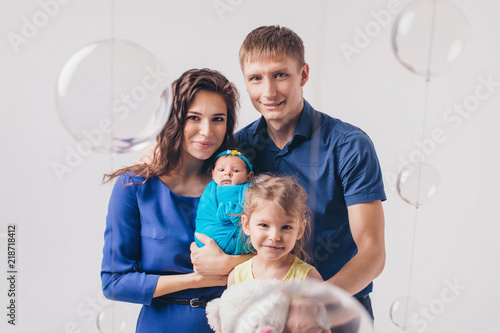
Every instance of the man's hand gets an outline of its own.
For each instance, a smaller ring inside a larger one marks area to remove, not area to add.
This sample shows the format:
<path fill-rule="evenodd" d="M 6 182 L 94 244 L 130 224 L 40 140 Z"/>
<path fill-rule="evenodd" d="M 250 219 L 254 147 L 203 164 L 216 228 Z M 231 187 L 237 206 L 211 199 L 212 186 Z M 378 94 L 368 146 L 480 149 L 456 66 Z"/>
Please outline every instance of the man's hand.
<path fill-rule="evenodd" d="M 151 165 L 153 160 L 154 155 L 157 145 L 156 141 L 150 145 L 146 148 L 144 150 L 138 160 L 134 161 L 134 164 L 139 165 L 143 165 L 141 164 L 147 165 Z"/>

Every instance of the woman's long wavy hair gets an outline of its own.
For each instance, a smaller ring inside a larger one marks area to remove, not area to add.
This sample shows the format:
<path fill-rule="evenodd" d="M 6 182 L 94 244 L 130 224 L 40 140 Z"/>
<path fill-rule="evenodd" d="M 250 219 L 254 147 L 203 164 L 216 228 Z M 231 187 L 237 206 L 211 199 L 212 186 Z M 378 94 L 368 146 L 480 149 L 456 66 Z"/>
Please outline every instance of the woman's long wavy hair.
<path fill-rule="evenodd" d="M 203 172 L 209 173 L 213 157 L 223 150 L 234 145 L 235 141 L 233 136 L 236 123 L 236 113 L 239 106 L 239 95 L 235 86 L 223 75 L 218 71 L 205 68 L 203 69 L 192 69 L 185 72 L 172 84 L 173 98 L 170 115 L 165 125 L 157 137 L 157 145 L 151 163 L 147 164 L 139 164 L 123 168 L 104 176 L 104 182 L 109 181 L 126 172 L 129 172 L 139 176 L 145 177 L 145 181 L 150 177 L 155 177 L 165 175 L 181 167 L 180 162 L 184 129 L 187 118 L 187 112 L 190 105 L 198 92 L 203 91 L 216 93 L 222 96 L 227 106 L 227 121 L 226 134 L 222 144 L 212 157 L 205 161 L 203 168 Z"/>

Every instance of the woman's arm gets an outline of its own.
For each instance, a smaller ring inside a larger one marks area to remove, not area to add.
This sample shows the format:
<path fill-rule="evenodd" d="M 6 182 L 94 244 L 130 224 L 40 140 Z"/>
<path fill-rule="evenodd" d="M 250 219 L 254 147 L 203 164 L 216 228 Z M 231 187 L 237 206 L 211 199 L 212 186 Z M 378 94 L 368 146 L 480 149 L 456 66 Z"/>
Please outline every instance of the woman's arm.
<path fill-rule="evenodd" d="M 216 242 L 211 238 L 203 234 L 196 233 L 196 238 L 204 244 L 204 246 L 200 248 L 193 242 L 191 245 L 191 259 L 194 269 L 194 271 L 203 275 L 227 275 L 237 265 L 251 258 L 254 254 L 236 255 L 229 255 L 223 252 Z"/>
<path fill-rule="evenodd" d="M 138 185 L 124 185 L 129 182 L 139 183 L 141 180 L 133 179 L 128 175 L 122 175 L 117 180 L 110 199 L 106 224 L 105 237 L 101 274 L 103 293 L 108 299 L 141 304 L 151 304 L 153 297 L 186 289 L 202 287 L 219 286 L 225 285 L 227 277 L 223 275 L 215 276 L 202 276 L 196 273 L 162 276 L 158 274 L 150 274 L 143 271 L 141 265 L 141 220 L 138 203 Z"/>
<path fill-rule="evenodd" d="M 187 273 L 189 274 L 173 275 L 167 275 L 159 276 L 158 281 L 152 298 L 191 288 L 198 288 L 218 286 L 222 286 L 226 285 L 227 281 L 227 275 L 209 275 L 205 276 L 197 273 Z"/>

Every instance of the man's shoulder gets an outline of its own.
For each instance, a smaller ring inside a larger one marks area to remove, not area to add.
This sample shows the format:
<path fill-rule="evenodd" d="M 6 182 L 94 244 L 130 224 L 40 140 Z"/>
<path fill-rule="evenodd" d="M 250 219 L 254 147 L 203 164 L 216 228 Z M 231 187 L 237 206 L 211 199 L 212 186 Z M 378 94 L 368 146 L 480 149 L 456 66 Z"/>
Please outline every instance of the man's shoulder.
<path fill-rule="evenodd" d="M 358 136 L 356 135 L 366 136 L 366 133 L 358 127 L 348 122 L 346 122 L 338 118 L 333 117 L 325 113 L 320 111 L 316 111 L 316 123 L 320 124 L 322 128 L 324 133 L 330 136 L 337 136 L 345 138 L 349 136 Z"/>

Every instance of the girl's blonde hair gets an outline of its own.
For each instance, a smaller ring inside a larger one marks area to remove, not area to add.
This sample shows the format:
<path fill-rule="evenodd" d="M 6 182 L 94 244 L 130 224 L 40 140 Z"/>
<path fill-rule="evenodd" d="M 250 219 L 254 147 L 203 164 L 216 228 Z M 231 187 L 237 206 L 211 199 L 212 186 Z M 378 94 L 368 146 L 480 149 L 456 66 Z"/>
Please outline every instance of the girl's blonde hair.
<path fill-rule="evenodd" d="M 296 241 L 295 245 L 291 252 L 294 255 L 307 262 L 311 257 L 307 251 L 306 246 L 311 233 L 310 216 L 310 210 L 307 205 L 307 194 L 303 187 L 297 183 L 295 179 L 289 176 L 273 176 L 266 174 L 262 174 L 256 177 L 245 193 L 244 208 L 244 214 L 248 222 L 252 214 L 264 203 L 271 203 L 282 208 L 285 213 L 290 217 L 299 219 L 299 233 L 302 232 L 302 237 Z M 305 221 L 305 227 L 302 231 L 302 221 Z"/>

